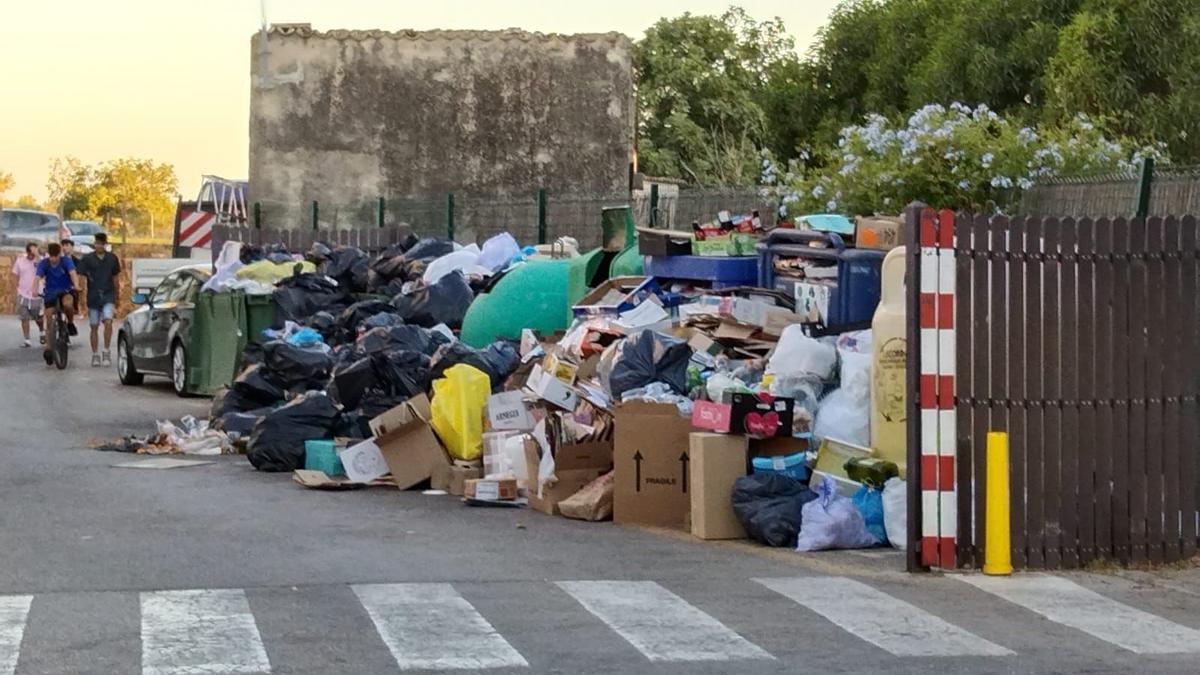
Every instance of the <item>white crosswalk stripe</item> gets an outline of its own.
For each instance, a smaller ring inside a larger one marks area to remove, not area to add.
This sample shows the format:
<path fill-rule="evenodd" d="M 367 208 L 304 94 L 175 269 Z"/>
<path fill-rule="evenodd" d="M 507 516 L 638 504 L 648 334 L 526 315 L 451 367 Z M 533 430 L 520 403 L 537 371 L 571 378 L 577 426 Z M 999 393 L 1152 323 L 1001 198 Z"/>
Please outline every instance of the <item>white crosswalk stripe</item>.
<path fill-rule="evenodd" d="M 19 657 L 26 622 L 33 598 L 28 595 L 0 597 L 0 675 L 12 675 L 15 671 Z"/>
<path fill-rule="evenodd" d="M 355 585 L 353 589 L 400 668 L 404 670 L 420 669 L 431 670 L 474 669 L 529 666 L 526 661 L 493 627 L 481 614 L 449 584 L 437 583 Z"/>
<path fill-rule="evenodd" d="M 1011 656 L 1012 651 L 979 637 L 921 609 L 860 582 L 845 577 L 822 577 L 818 578 L 791 578 L 759 579 L 755 581 L 819 614 L 848 632 L 897 656 Z"/>
<path fill-rule="evenodd" d="M 142 666 L 144 675 L 195 675 L 221 673 L 270 673 L 270 664 L 244 590 L 188 590 L 141 593 Z"/>
<path fill-rule="evenodd" d="M 652 661 L 725 661 L 747 659 L 773 659 L 771 655 L 657 583 L 649 581 L 569 581 L 556 584 L 573 597 Z"/>
<path fill-rule="evenodd" d="M 1010 577 L 960 576 L 962 581 L 1043 616 L 1055 622 L 1077 629 L 1134 653 L 1151 654 L 1200 653 L 1200 631 L 1173 622 L 1108 598 L 1061 577 L 1031 574 Z"/>

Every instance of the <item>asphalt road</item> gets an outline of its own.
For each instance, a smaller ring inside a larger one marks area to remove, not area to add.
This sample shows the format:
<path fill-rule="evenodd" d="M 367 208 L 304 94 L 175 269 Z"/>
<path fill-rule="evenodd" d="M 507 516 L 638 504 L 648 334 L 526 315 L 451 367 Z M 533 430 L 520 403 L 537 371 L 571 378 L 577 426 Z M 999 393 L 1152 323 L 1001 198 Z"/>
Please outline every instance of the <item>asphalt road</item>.
<path fill-rule="evenodd" d="M 905 574 L 896 552 L 798 554 L 735 543 L 701 544 L 682 534 L 564 520 L 526 511 L 469 509 L 449 497 L 384 489 L 339 493 L 304 491 L 285 476 L 256 473 L 242 457 L 223 457 L 211 465 L 159 471 L 112 468 L 132 457 L 91 450 L 91 442 L 152 430 L 154 420 L 204 414 L 208 401 L 176 399 L 165 382 L 122 388 L 113 371 L 88 368 L 82 346 L 65 373 L 45 368 L 36 350 L 19 350 L 15 322 L 5 317 L 0 328 L 0 673 L 384 673 L 428 669 L 579 673 L 1012 672 L 1195 672 L 1200 643 L 1200 579 L 1194 570 L 1144 574 L 1069 574 L 1019 577 L 1000 586 L 980 588 L 953 576 Z"/>

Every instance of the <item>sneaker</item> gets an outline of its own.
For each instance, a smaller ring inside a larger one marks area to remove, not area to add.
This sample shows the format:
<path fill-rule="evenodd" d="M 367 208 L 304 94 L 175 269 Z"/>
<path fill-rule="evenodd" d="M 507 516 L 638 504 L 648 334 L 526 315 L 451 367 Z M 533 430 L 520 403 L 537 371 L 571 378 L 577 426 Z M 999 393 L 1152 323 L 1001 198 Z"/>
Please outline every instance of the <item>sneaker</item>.
<path fill-rule="evenodd" d="M 111 367 L 112 363 L 111 352 L 105 351 L 102 357 L 102 362 L 104 367 Z"/>
<path fill-rule="evenodd" d="M 101 367 L 101 359 L 100 354 L 96 353 L 92 353 L 91 366 L 94 367 Z"/>
<path fill-rule="evenodd" d="M 40 333 L 42 334 L 39 334 L 39 342 L 42 346 L 46 344 L 46 336 L 44 333 Z"/>
<path fill-rule="evenodd" d="M 32 345 L 31 340 L 27 339 L 23 340 L 22 348 L 30 348 Z"/>

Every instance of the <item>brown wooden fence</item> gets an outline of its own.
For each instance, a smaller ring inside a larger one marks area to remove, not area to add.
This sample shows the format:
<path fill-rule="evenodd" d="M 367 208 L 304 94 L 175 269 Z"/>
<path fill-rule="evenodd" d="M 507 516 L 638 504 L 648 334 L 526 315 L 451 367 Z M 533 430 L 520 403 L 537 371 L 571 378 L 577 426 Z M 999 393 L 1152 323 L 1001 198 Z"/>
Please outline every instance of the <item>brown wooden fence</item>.
<path fill-rule="evenodd" d="M 982 567 L 985 541 L 986 432 L 1008 431 L 1010 448 L 1011 552 L 1015 568 L 1077 567 L 1102 558 L 1126 563 L 1167 562 L 1195 556 L 1200 538 L 1200 406 L 1200 312 L 1197 305 L 1198 229 L 1195 217 L 1065 219 L 963 215 L 954 217 L 955 311 L 955 362 L 957 566 Z M 910 495 L 910 529 L 921 527 L 920 500 Z M 909 487 L 920 490 L 920 464 L 909 461 Z M 917 245 L 916 210 L 909 214 L 912 251 Z M 919 427 L 920 416 L 909 415 L 910 423 Z"/>
<path fill-rule="evenodd" d="M 319 229 L 303 228 L 291 229 L 230 225 L 215 225 L 213 229 L 212 250 L 216 256 L 226 241 L 238 241 L 246 244 L 263 245 L 282 243 L 292 252 L 306 252 L 315 242 L 323 242 L 332 245 L 354 246 L 368 252 L 376 252 L 400 241 L 411 232 L 410 227 L 403 225 L 349 229 Z"/>

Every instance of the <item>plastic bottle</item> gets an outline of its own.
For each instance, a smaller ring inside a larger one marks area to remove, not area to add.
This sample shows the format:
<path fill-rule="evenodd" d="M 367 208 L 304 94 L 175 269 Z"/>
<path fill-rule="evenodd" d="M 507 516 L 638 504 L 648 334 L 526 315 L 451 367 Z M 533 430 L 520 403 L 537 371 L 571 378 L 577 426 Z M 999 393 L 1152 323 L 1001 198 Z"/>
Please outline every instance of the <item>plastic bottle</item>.
<path fill-rule="evenodd" d="M 871 447 L 875 456 L 895 463 L 899 468 L 901 476 L 905 476 L 906 446 L 906 340 L 904 283 L 905 267 L 905 247 L 899 247 L 889 252 L 882 264 L 881 277 L 881 299 L 872 321 L 873 343 L 871 371 Z"/>

